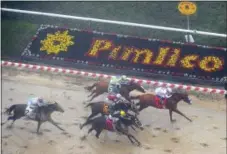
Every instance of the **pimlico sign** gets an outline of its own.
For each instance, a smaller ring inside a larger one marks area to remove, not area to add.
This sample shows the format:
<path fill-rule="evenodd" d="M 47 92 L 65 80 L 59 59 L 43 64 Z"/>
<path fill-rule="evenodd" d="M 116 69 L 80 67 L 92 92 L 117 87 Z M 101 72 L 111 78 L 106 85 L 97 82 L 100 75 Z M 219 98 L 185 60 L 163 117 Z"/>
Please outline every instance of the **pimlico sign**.
<path fill-rule="evenodd" d="M 216 56 L 206 56 L 202 57 L 198 54 L 191 54 L 183 55 L 181 56 L 182 52 L 181 48 L 173 48 L 170 46 L 163 46 L 158 49 L 158 51 L 153 51 L 152 49 L 144 48 L 143 49 L 134 47 L 127 46 L 116 44 L 109 40 L 99 39 L 94 39 L 89 51 L 84 55 L 92 57 L 97 58 L 104 52 L 108 52 L 109 55 L 107 56 L 109 60 L 120 61 L 126 61 L 134 64 L 138 63 L 146 65 L 154 65 L 164 67 L 180 67 L 186 69 L 193 69 L 198 68 L 206 72 L 214 72 L 223 69 L 224 63 L 224 62 L 223 58 Z"/>
<path fill-rule="evenodd" d="M 200 78 L 208 80 L 220 80 L 225 76 L 226 58 L 226 49 L 215 48 L 197 45 L 189 45 L 179 42 L 173 42 L 154 39 L 141 39 L 136 37 L 108 34 L 100 32 L 93 32 L 83 31 L 76 29 L 60 28 L 55 26 L 41 25 L 33 39 L 22 54 L 30 57 L 34 56 L 43 57 L 53 57 L 53 59 L 62 59 L 76 63 L 82 61 L 94 65 L 109 66 L 123 69 L 142 70 L 148 72 L 156 73 L 160 72 L 170 75 L 180 74 L 180 76 L 185 76 L 185 74 L 194 78 Z"/>

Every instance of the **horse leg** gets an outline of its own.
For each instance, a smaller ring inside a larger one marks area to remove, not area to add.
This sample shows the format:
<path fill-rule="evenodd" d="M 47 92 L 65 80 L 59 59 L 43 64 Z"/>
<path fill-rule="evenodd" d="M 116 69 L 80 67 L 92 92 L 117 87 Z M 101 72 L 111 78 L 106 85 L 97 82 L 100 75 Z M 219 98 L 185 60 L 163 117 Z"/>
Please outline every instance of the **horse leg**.
<path fill-rule="evenodd" d="M 172 119 L 172 111 L 174 110 L 170 109 L 169 110 L 170 121 L 172 122 L 172 123 L 177 121 L 174 119 Z"/>
<path fill-rule="evenodd" d="M 95 98 L 101 94 L 103 93 L 101 93 L 98 91 L 99 92 L 95 91 L 95 96 L 94 94 L 90 100 L 91 101 Z"/>
<path fill-rule="evenodd" d="M 131 141 L 132 141 L 131 138 L 135 139 L 133 140 L 136 141 L 138 146 L 142 145 L 141 144 L 133 135 L 129 134 L 127 135 L 130 140 Z M 133 141 L 133 143 L 134 143 L 134 142 Z"/>
<path fill-rule="evenodd" d="M 130 135 L 127 135 L 125 134 L 133 145 L 134 143 L 134 141 L 132 140 Z"/>
<path fill-rule="evenodd" d="M 42 123 L 41 121 L 38 121 L 37 130 L 37 134 L 41 134 L 39 131 L 40 127 Z"/>
<path fill-rule="evenodd" d="M 91 97 L 95 92 L 96 91 L 92 91 L 87 97 Z"/>
<path fill-rule="evenodd" d="M 99 137 L 102 131 L 102 129 L 96 129 L 96 135 L 95 135 L 98 140 L 99 138 Z"/>
<path fill-rule="evenodd" d="M 93 117 L 97 115 L 99 113 L 96 113 L 92 112 L 88 117 L 85 123 Z"/>
<path fill-rule="evenodd" d="M 9 129 L 13 127 L 14 122 L 16 121 L 16 117 L 15 116 L 12 116 L 8 117 L 8 118 L 6 122 L 4 123 L 2 125 L 6 123 L 8 121 L 10 120 L 14 120 L 12 122 L 7 128 L 9 128 Z"/>
<path fill-rule="evenodd" d="M 88 131 L 87 135 L 91 133 L 94 129 L 92 126 Z"/>
<path fill-rule="evenodd" d="M 66 131 L 64 129 L 59 126 L 58 126 L 56 122 L 54 122 L 52 118 L 49 118 L 48 121 L 49 122 L 55 126 L 59 129 L 63 131 Z"/>
<path fill-rule="evenodd" d="M 191 122 L 193 121 L 189 118 L 176 108 L 177 109 L 172 110 L 175 112 L 179 114 L 184 117 Z"/>
<path fill-rule="evenodd" d="M 139 110 L 139 112 L 148 107 L 148 106 L 141 104 Z"/>
<path fill-rule="evenodd" d="M 84 122 L 81 126 L 80 124 L 80 129 L 81 129 L 85 126 L 91 122 L 89 121 L 90 119 L 91 118 L 98 114 L 98 113 L 93 114 L 95 113 L 91 113 L 91 115 L 87 118 L 86 122 Z"/>
<path fill-rule="evenodd" d="M 131 125 L 131 128 L 135 131 L 137 130 Z"/>

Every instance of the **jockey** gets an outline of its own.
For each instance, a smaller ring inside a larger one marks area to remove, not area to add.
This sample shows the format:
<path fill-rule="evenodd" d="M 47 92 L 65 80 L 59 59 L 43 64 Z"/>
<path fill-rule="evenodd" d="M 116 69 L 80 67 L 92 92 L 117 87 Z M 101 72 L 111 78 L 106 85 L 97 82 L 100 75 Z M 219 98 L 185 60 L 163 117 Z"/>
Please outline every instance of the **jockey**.
<path fill-rule="evenodd" d="M 36 118 L 36 114 L 38 109 L 38 107 L 45 106 L 49 105 L 47 104 L 49 103 L 45 102 L 43 98 L 39 97 L 35 97 L 30 99 L 29 99 L 27 103 L 27 106 L 25 111 L 25 115 L 32 119 L 35 119 Z"/>
<path fill-rule="evenodd" d="M 126 76 L 124 75 L 123 75 L 119 77 L 113 76 L 110 81 L 108 88 L 108 93 L 119 93 L 121 86 L 122 83 L 128 82 L 128 80 Z"/>
<path fill-rule="evenodd" d="M 129 101 L 125 99 L 122 95 L 118 93 L 119 94 L 114 95 L 116 94 L 111 94 L 107 96 L 107 99 L 112 101 L 115 103 L 111 103 L 110 109 L 110 113 L 113 113 L 115 110 L 115 105 L 119 103 L 131 103 Z"/>
<path fill-rule="evenodd" d="M 112 116 L 111 114 L 107 117 L 112 120 L 114 125 L 115 125 L 117 130 L 120 130 L 118 129 L 122 128 L 122 124 L 124 124 L 121 120 L 121 119 L 125 119 L 129 120 L 128 116 L 127 118 L 127 113 L 125 111 L 121 110 L 120 111 L 116 111 Z"/>
<path fill-rule="evenodd" d="M 163 104 L 164 103 L 164 99 L 166 98 L 170 98 L 172 95 L 172 89 L 168 87 L 166 88 L 163 87 L 159 87 L 155 89 L 155 94 L 159 97 L 161 98 L 161 103 Z"/>

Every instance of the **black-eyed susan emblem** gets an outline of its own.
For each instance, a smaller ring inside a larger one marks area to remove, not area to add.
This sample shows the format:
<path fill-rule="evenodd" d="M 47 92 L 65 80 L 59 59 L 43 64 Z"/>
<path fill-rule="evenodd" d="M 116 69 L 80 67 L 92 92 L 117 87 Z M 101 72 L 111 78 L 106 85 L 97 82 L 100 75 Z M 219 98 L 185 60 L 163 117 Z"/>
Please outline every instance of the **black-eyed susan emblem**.
<path fill-rule="evenodd" d="M 46 51 L 48 55 L 49 54 L 58 54 L 60 52 L 67 52 L 69 46 L 73 45 L 74 44 L 73 39 L 75 37 L 68 34 L 68 30 L 62 32 L 58 31 L 56 33 L 52 34 L 47 34 L 47 37 L 43 40 L 41 40 L 41 46 L 40 51 Z"/>

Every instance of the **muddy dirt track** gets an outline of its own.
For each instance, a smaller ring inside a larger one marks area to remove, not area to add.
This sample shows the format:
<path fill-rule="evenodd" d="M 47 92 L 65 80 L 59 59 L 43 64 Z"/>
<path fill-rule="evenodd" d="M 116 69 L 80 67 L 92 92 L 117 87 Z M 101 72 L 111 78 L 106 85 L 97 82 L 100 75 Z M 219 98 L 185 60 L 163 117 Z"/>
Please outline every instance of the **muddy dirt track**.
<path fill-rule="evenodd" d="M 68 76 L 34 73 L 8 68 L 3 68 L 2 75 L 2 110 L 7 107 L 15 103 L 25 103 L 28 98 L 34 96 L 41 96 L 61 103 L 65 110 L 65 113 L 54 113 L 52 117 L 56 121 L 60 123 L 60 126 L 64 128 L 67 132 L 62 132 L 52 125 L 48 123 L 44 123 L 41 127 L 42 135 L 35 135 L 37 123 L 32 121 L 23 120 L 23 119 L 16 121 L 13 129 L 6 129 L 9 123 L 2 126 L 2 153 L 5 154 L 152 154 L 199 154 L 203 153 L 210 154 L 226 154 L 226 103 L 223 97 L 211 97 L 210 95 L 199 97 L 191 96 L 194 104 L 190 106 L 181 101 L 178 108 L 193 120 L 192 124 L 179 115 L 173 114 L 177 122 L 172 125 L 169 120 L 169 114 L 167 110 L 160 110 L 152 108 L 148 108 L 140 113 L 139 117 L 145 126 L 145 131 L 138 130 L 137 132 L 131 131 L 137 138 L 142 143 L 142 147 L 136 147 L 131 144 L 126 137 L 116 135 L 113 133 L 107 133 L 107 138 L 104 131 L 98 141 L 92 132 L 85 141 L 80 139 L 87 131 L 89 127 L 85 127 L 82 131 L 79 128 L 79 124 L 84 121 L 84 116 L 88 116 L 90 109 L 84 109 L 83 101 L 86 99 L 87 94 L 83 88 L 86 85 L 92 84 L 94 81 L 80 77 L 77 78 Z M 2 114 L 2 121 L 6 120 L 7 116 Z M 102 99 L 103 96 L 96 99 Z"/>

